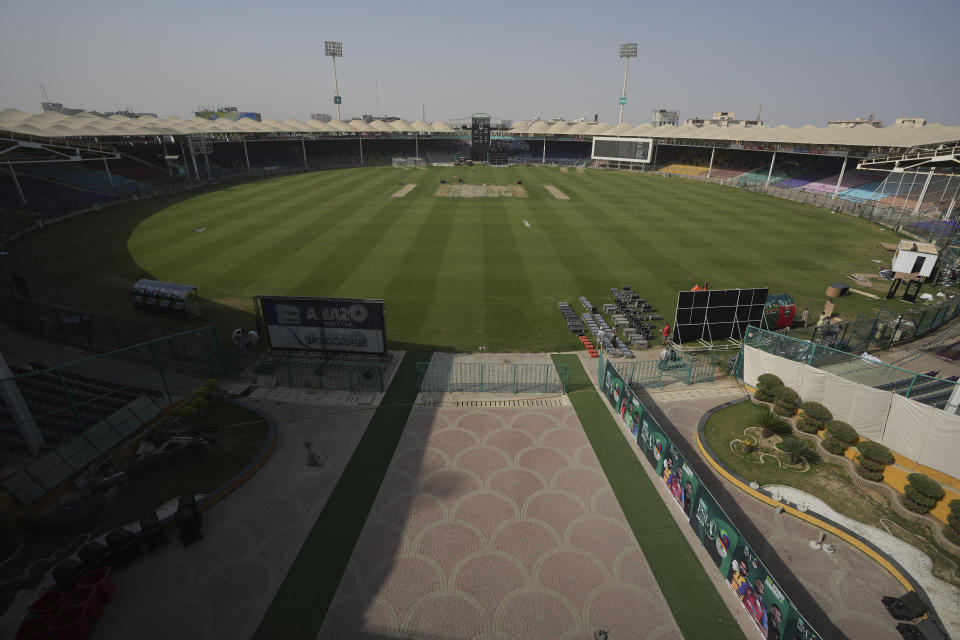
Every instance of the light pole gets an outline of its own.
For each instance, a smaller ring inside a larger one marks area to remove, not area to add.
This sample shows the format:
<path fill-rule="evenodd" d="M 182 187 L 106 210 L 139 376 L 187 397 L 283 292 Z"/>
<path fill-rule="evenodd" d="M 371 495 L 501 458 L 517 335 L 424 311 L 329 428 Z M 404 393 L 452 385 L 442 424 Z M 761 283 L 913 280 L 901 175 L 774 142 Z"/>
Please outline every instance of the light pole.
<path fill-rule="evenodd" d="M 341 97 L 339 93 L 335 61 L 337 57 L 342 57 L 342 42 L 334 41 L 324 41 L 324 54 L 332 58 L 335 84 L 335 91 L 334 102 L 337 108 L 337 119 L 341 121 Z"/>
<path fill-rule="evenodd" d="M 618 125 L 623 123 L 623 109 L 626 102 L 625 94 L 629 67 L 629 58 L 637 58 L 638 50 L 638 43 L 625 43 L 620 45 L 619 50 L 619 57 L 626 59 L 625 71 L 623 85 L 622 93 L 619 101 L 620 105 L 619 120 Z"/>

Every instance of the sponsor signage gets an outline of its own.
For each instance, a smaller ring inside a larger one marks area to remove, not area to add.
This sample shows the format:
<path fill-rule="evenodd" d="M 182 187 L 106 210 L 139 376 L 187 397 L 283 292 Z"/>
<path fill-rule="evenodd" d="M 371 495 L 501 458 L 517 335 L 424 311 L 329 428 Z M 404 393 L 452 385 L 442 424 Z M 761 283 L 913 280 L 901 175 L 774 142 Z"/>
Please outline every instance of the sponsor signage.
<path fill-rule="evenodd" d="M 255 300 L 260 321 L 266 332 L 271 349 L 297 351 L 342 352 L 384 354 L 386 350 L 386 336 L 383 300 L 336 298 L 318 298 L 267 296 L 257 296 Z"/>

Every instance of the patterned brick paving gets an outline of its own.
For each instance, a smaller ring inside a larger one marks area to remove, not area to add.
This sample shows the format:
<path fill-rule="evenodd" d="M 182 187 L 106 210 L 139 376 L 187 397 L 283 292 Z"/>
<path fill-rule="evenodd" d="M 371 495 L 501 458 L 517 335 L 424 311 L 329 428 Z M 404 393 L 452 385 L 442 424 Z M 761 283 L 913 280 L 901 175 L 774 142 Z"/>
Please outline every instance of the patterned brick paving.
<path fill-rule="evenodd" d="M 320 633 L 319 638 L 403 637 L 456 639 L 465 638 L 592 638 L 597 630 L 607 630 L 610 638 L 644 638 L 681 637 L 647 564 L 623 516 L 572 408 L 446 408 L 416 407 L 412 415 Z"/>

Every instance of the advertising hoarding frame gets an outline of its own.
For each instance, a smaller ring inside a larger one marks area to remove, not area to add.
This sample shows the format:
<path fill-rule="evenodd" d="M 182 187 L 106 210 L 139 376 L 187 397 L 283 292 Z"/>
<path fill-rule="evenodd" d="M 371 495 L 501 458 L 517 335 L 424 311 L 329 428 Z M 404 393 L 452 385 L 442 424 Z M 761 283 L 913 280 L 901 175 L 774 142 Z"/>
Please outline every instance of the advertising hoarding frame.
<path fill-rule="evenodd" d="M 385 314 L 385 301 L 380 299 L 259 295 L 254 297 L 254 302 L 258 331 L 271 352 L 331 354 L 351 354 L 385 356 L 387 349 Z"/>

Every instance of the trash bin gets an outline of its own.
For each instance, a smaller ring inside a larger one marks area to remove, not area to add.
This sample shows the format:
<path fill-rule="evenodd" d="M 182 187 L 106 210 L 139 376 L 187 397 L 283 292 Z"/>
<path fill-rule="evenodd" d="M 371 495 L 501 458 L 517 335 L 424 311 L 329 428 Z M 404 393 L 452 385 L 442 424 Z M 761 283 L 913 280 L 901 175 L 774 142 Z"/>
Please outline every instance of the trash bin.
<path fill-rule="evenodd" d="M 140 518 L 139 523 L 141 527 L 141 535 L 147 545 L 147 549 L 151 551 L 161 545 L 169 544 L 166 534 L 161 525 L 155 511 L 151 511 Z"/>
<path fill-rule="evenodd" d="M 52 574 L 57 584 L 58 590 L 62 592 L 66 592 L 70 591 L 75 587 L 76 581 L 85 571 L 84 564 L 79 561 L 68 558 L 62 561 L 53 569 Z"/>
<path fill-rule="evenodd" d="M 91 629 L 91 625 L 88 617 L 83 609 L 76 607 L 62 610 L 48 627 L 48 631 L 52 632 L 56 638 L 63 640 L 84 640 L 89 636 Z"/>
<path fill-rule="evenodd" d="M 182 545 L 187 546 L 201 539 L 200 522 L 199 512 L 196 507 L 182 506 L 176 511 L 175 520 L 179 529 Z"/>
<path fill-rule="evenodd" d="M 91 626 L 99 619 L 102 614 L 102 605 L 98 593 L 98 588 L 94 586 L 87 586 L 78 588 L 66 595 L 62 601 L 62 606 L 63 610 L 72 609 L 81 609 L 86 614 Z"/>
<path fill-rule="evenodd" d="M 86 571 L 94 570 L 111 564 L 110 550 L 105 544 L 94 541 L 88 543 L 78 551 L 78 558 L 82 561 Z"/>
<path fill-rule="evenodd" d="M 111 531 L 106 535 L 105 540 L 114 558 L 119 565 L 125 565 L 137 557 L 143 555 L 138 542 L 136 534 L 129 530 L 124 528 L 119 528 Z"/>
<path fill-rule="evenodd" d="M 111 603 L 116 593 L 116 589 L 112 581 L 110 567 L 105 567 L 84 574 L 77 582 L 77 587 L 95 587 L 101 603 Z"/>

